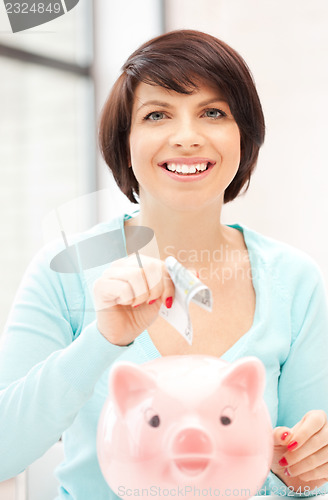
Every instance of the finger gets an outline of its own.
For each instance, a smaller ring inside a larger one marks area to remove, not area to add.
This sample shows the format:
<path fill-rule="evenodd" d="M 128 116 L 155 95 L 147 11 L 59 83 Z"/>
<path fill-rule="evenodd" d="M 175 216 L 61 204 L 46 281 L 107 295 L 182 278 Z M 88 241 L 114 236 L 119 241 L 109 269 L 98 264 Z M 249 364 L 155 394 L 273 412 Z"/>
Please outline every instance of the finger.
<path fill-rule="evenodd" d="M 319 467 L 314 470 L 300 475 L 299 477 L 302 481 L 307 482 L 312 481 L 316 481 L 316 487 L 320 487 L 328 481 L 328 468 L 327 464 L 324 465 Z M 317 483 L 319 480 L 321 482 Z"/>
<path fill-rule="evenodd" d="M 161 270 L 162 274 L 162 280 L 150 290 L 149 301 L 151 304 L 158 299 L 167 307 L 167 306 L 171 307 L 174 299 L 175 291 L 175 287 L 173 282 L 166 268 L 164 262 Z"/>
<path fill-rule="evenodd" d="M 327 486 L 321 490 L 320 488 L 328 481 L 327 477 L 326 477 L 322 479 L 312 480 L 314 481 L 308 480 L 302 480 L 305 484 L 306 482 L 305 486 L 310 486 L 310 490 L 314 490 L 317 492 L 314 494 L 319 495 L 328 493 L 327 492 Z"/>
<path fill-rule="evenodd" d="M 319 479 L 322 479 L 328 476 L 328 465 L 327 461 L 328 449 L 328 445 L 316 452 L 308 456 L 303 460 L 294 465 L 289 465 L 288 469 L 290 476 L 294 477 L 297 476 L 302 480 L 307 481 Z"/>
<path fill-rule="evenodd" d="M 287 427 L 283 426 L 281 426 L 273 429 L 273 435 L 274 445 L 275 447 L 282 446 L 286 446 L 291 435 L 291 429 Z"/>
<path fill-rule="evenodd" d="M 141 271 L 144 282 L 145 285 L 149 296 L 150 292 L 150 291 L 146 274 L 143 266 L 141 260 L 141 258 L 138 252 L 135 253 L 138 263 L 139 267 Z"/>
<path fill-rule="evenodd" d="M 132 306 L 139 305 L 144 302 L 150 302 L 155 294 L 157 299 L 161 294 L 162 288 L 161 281 L 162 275 L 161 266 L 161 260 L 138 254 L 133 254 L 126 258 L 118 260 L 111 264 L 109 268 L 104 272 L 103 276 L 109 280 L 118 279 L 129 282 L 134 294 Z M 125 304 L 129 303 L 127 297 L 124 303 Z M 119 304 L 123 303 L 120 299 Z"/>
<path fill-rule="evenodd" d="M 116 293 L 117 297 L 117 304 L 129 304 L 135 307 L 145 302 L 151 303 L 160 298 L 165 302 L 168 297 L 174 298 L 174 285 L 166 268 L 164 263 L 158 259 L 153 258 L 139 254 L 137 259 L 134 254 L 127 258 L 116 260 L 103 274 L 103 278 L 106 278 L 112 285 L 108 285 L 107 296 L 111 299 L 115 294 L 113 281 L 122 281 L 128 283 L 132 291 L 132 296 L 126 287 L 120 286 Z"/>
<path fill-rule="evenodd" d="M 135 300 L 133 304 L 134 307 L 141 304 L 145 302 L 151 304 L 161 297 L 164 286 L 163 280 L 162 266 L 160 260 L 148 260 L 143 268 L 139 268 L 138 272 L 141 272 L 142 276 L 143 282 L 147 284 L 147 290 L 143 293 L 138 293 L 141 291 L 140 284 L 140 279 L 137 275 L 132 275 L 130 283 L 132 287 L 135 291 Z"/>
<path fill-rule="evenodd" d="M 116 266 L 112 268 L 107 269 L 103 275 L 104 282 L 107 287 L 107 292 L 115 293 L 115 287 L 117 286 L 117 282 L 125 282 L 129 284 L 132 293 L 123 295 L 122 296 L 121 291 L 128 291 L 126 287 L 121 287 L 117 289 L 116 297 L 120 297 L 119 303 L 122 304 L 124 300 L 125 305 L 134 301 L 141 303 L 147 300 L 149 296 L 149 290 L 144 270 L 137 267 Z"/>
<path fill-rule="evenodd" d="M 328 425 L 325 425 L 319 432 L 315 434 L 301 446 L 293 451 L 287 451 L 283 456 L 289 467 L 297 464 L 300 468 L 295 470 L 302 472 L 306 470 L 311 470 L 318 465 L 328 462 Z"/>
<path fill-rule="evenodd" d="M 144 302 L 152 303 L 161 296 L 163 288 L 163 263 L 158 259 L 143 256 L 138 254 L 137 261 L 138 259 L 138 268 L 134 268 L 134 272 L 130 271 L 130 276 L 129 281 L 135 293 L 135 300 L 133 304 L 134 306 L 139 305 Z M 142 279 L 139 279 L 141 275 Z"/>
<path fill-rule="evenodd" d="M 139 253 L 134 253 L 125 258 L 119 259 L 111 263 L 108 269 L 103 274 L 104 277 L 118 277 L 122 271 L 122 276 L 129 276 L 132 269 L 138 268 L 141 272 L 140 276 L 142 277 L 146 290 L 149 290 L 160 283 L 162 276 L 162 268 L 160 259 L 153 258 Z"/>
<path fill-rule="evenodd" d="M 134 297 L 134 292 L 130 285 L 128 281 L 125 281 L 113 279 L 105 279 L 101 278 L 96 280 L 93 287 L 95 302 L 95 307 L 97 311 L 103 310 L 118 304 L 125 305 L 129 304 L 133 301 Z"/>
<path fill-rule="evenodd" d="M 146 279 L 149 291 L 151 296 L 154 289 L 159 290 L 157 289 L 162 289 L 163 285 L 162 281 L 163 277 L 163 273 L 164 263 L 158 259 L 148 257 L 146 260 L 144 256 L 141 256 L 140 262 L 143 265 L 144 277 Z"/>
<path fill-rule="evenodd" d="M 287 447 L 289 452 L 294 452 L 299 449 L 311 438 L 316 434 L 324 427 L 327 422 L 327 417 L 326 413 L 322 410 L 311 410 L 305 414 L 301 421 L 296 424 L 291 430 L 291 435 L 288 440 Z"/>
<path fill-rule="evenodd" d="M 271 467 L 274 472 L 278 472 L 283 474 L 287 464 L 284 459 L 284 455 L 287 451 L 286 442 L 290 436 L 291 432 L 290 428 L 285 426 L 281 426 L 273 429 L 273 441 L 274 447 L 273 445 L 274 451 L 272 461 L 272 467 Z"/>
<path fill-rule="evenodd" d="M 175 294 L 175 286 L 167 270 L 165 265 L 163 265 L 163 290 L 161 295 L 161 299 L 162 303 L 166 306 L 167 310 L 171 308 L 174 300 Z"/>

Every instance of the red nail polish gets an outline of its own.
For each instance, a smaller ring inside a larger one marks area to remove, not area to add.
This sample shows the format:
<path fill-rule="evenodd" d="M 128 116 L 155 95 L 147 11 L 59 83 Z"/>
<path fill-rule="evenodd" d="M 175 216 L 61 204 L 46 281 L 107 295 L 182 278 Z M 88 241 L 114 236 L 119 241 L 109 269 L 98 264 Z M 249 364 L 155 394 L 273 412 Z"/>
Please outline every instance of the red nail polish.
<path fill-rule="evenodd" d="M 199 280 L 199 274 L 197 270 L 196 272 L 196 276 Z"/>
<path fill-rule="evenodd" d="M 150 305 L 156 302 L 157 299 L 153 299 L 155 300 L 151 300 L 149 303 L 149 305 Z"/>
<path fill-rule="evenodd" d="M 167 298 L 165 303 L 167 308 L 171 308 L 172 307 L 173 299 L 172 297 L 169 297 Z"/>
<path fill-rule="evenodd" d="M 283 458 L 278 462 L 280 466 L 287 466 L 288 464 L 288 463 L 285 457 L 281 457 Z"/>
<path fill-rule="evenodd" d="M 287 437 L 289 434 L 289 432 L 284 432 L 281 436 L 281 440 L 283 440 L 284 441 Z"/>
<path fill-rule="evenodd" d="M 139 306 L 141 304 L 136 304 L 138 305 L 134 305 L 133 308 L 135 308 Z"/>
<path fill-rule="evenodd" d="M 287 468 L 284 470 L 284 473 L 286 476 L 290 476 L 290 474 Z"/>
<path fill-rule="evenodd" d="M 289 451 L 291 451 L 295 449 L 298 445 L 298 442 L 294 441 L 290 443 L 289 443 L 287 447 Z"/>

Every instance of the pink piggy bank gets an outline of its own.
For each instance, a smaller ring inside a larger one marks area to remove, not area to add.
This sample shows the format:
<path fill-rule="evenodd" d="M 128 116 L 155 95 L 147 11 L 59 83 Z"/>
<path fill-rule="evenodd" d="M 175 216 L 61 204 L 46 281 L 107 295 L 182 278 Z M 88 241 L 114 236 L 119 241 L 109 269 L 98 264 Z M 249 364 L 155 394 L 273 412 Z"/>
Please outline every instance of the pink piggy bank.
<path fill-rule="evenodd" d="M 251 357 L 243 358 L 231 364 L 215 357 L 196 355 L 162 357 L 140 366 L 126 363 L 119 363 L 113 367 L 109 380 L 109 395 L 99 419 L 97 442 L 98 459 L 103 474 L 108 484 L 119 497 L 126 499 L 136 496 L 146 497 L 181 496 L 189 498 L 208 496 L 231 496 L 245 500 L 254 495 L 264 482 L 270 469 L 273 450 L 272 428 L 269 414 L 263 399 L 265 372 L 263 364 L 256 358 Z"/>

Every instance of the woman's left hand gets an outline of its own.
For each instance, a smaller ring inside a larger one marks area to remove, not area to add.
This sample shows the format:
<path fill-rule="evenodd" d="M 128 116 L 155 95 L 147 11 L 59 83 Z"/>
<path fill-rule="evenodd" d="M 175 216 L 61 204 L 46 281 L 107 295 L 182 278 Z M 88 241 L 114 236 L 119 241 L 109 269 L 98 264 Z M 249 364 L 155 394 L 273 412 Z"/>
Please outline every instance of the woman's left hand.
<path fill-rule="evenodd" d="M 326 413 L 322 410 L 310 410 L 293 428 L 281 427 L 276 427 L 273 432 L 274 440 L 274 452 L 271 470 L 288 486 L 294 491 L 308 491 L 321 486 L 328 481 L 328 425 Z"/>

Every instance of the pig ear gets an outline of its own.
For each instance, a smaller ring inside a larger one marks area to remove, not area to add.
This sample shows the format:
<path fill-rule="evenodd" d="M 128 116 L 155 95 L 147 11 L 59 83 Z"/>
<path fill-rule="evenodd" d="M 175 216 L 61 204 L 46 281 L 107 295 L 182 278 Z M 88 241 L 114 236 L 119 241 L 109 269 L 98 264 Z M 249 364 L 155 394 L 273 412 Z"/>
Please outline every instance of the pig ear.
<path fill-rule="evenodd" d="M 109 379 L 109 390 L 115 405 L 123 417 L 128 410 L 136 405 L 152 393 L 156 386 L 156 380 L 144 370 L 137 365 L 125 363 L 119 363 L 113 367 Z"/>
<path fill-rule="evenodd" d="M 265 369 L 263 363 L 258 358 L 252 357 L 245 357 L 233 363 L 222 381 L 224 385 L 238 387 L 246 392 L 250 403 L 251 410 L 256 410 L 258 403 L 262 400 L 265 384 Z"/>

